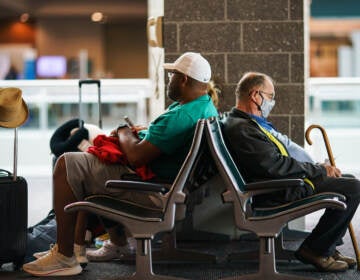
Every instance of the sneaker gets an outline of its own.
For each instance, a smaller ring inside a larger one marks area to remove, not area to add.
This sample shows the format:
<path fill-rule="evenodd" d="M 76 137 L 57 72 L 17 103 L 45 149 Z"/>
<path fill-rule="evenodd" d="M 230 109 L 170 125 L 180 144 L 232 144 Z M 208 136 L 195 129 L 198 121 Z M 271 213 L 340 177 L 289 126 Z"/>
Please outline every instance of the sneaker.
<path fill-rule="evenodd" d="M 67 276 L 80 274 L 82 271 L 81 267 L 74 256 L 70 257 L 67 257 L 58 252 L 58 246 L 54 244 L 47 254 L 32 262 L 23 265 L 23 270 L 26 272 L 35 276 Z"/>
<path fill-rule="evenodd" d="M 78 263 L 80 264 L 82 268 L 85 268 L 87 266 L 88 262 L 88 260 L 86 256 L 86 246 L 82 245 L 74 244 L 74 254 Z"/>
<path fill-rule="evenodd" d="M 124 246 L 118 246 L 113 243 L 109 240 L 105 240 L 101 248 L 96 250 L 88 250 L 86 254 L 88 260 L 91 261 L 97 262 L 108 261 L 124 257 L 125 255 L 129 255 L 133 254 L 134 250 L 129 244 L 128 244 Z"/>
<path fill-rule="evenodd" d="M 87 266 L 88 262 L 88 260 L 86 256 L 86 246 L 85 246 L 74 244 L 74 254 L 76 258 L 78 263 L 80 264 L 82 268 L 85 268 Z M 38 259 L 46 255 L 51 249 L 54 245 L 52 243 L 50 246 L 50 250 L 34 253 L 33 256 L 37 259 Z"/>
<path fill-rule="evenodd" d="M 54 244 L 50 244 L 50 250 L 43 251 L 34 253 L 33 256 L 37 259 L 38 259 L 44 256 L 53 248 Z"/>

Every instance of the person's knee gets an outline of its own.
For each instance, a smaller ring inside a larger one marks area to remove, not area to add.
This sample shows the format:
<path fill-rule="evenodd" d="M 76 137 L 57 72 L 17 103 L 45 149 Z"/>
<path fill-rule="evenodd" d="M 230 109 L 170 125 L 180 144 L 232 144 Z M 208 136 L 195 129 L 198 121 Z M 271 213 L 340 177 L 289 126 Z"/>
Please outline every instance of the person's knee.
<path fill-rule="evenodd" d="M 356 179 L 351 179 L 351 185 L 349 187 L 350 196 L 353 198 L 358 200 L 359 202 L 360 200 L 360 180 Z"/>
<path fill-rule="evenodd" d="M 356 179 L 355 178 L 356 183 L 355 184 L 356 186 L 355 187 L 357 195 L 360 196 L 360 180 Z"/>
<path fill-rule="evenodd" d="M 72 188 L 71 187 L 68 182 L 67 175 L 67 171 L 65 158 L 62 154 L 62 156 L 60 156 L 56 163 L 53 174 L 53 188 L 55 200 L 59 197 L 66 197 L 66 199 L 74 200 L 75 195 Z M 70 195 L 71 193 L 71 199 L 70 197 L 69 199 Z"/>
<path fill-rule="evenodd" d="M 54 182 L 55 182 L 61 178 L 65 175 L 66 175 L 66 168 L 65 159 L 64 155 L 61 155 L 57 160 L 54 168 L 53 177 Z"/>

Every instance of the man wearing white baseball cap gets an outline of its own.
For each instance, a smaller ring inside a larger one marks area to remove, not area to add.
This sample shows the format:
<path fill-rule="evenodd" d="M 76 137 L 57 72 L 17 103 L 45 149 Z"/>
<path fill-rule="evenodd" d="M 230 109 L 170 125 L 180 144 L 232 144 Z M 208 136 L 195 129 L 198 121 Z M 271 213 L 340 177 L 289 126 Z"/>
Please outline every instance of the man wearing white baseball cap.
<path fill-rule="evenodd" d="M 191 52 L 187 52 L 182 55 L 173 63 L 165 63 L 164 66 L 165 69 L 170 70 L 177 71 L 186 75 L 200 82 L 205 83 L 209 82 L 211 77 L 211 68 L 209 62 L 203 57 L 198 53 Z"/>
<path fill-rule="evenodd" d="M 125 125 L 120 125 L 111 134 L 118 137 L 121 151 L 125 154 L 128 164 L 115 163 L 110 165 L 99 160 L 95 155 L 85 152 L 71 152 L 63 154 L 57 161 L 54 171 L 53 181 L 54 201 L 57 223 L 57 244 L 51 247 L 48 253 L 37 260 L 24 265 L 22 270 L 37 276 L 47 276 L 73 275 L 81 273 L 82 269 L 74 255 L 73 251 L 76 214 L 64 212 L 64 208 L 67 204 L 81 200 L 92 194 L 101 194 L 110 195 L 129 202 L 149 207 L 163 208 L 163 201 L 158 195 L 119 190 L 112 191 L 105 187 L 105 182 L 110 179 L 121 179 L 122 175 L 129 172 L 129 168 L 135 170 L 144 166 L 151 169 L 157 179 L 174 180 L 190 148 L 196 124 L 199 119 L 217 116 L 217 111 L 208 93 L 208 83 L 211 77 L 211 69 L 207 60 L 197 53 L 188 52 L 179 57 L 174 63 L 164 64 L 164 68 L 170 70 L 167 88 L 167 95 L 174 101 L 163 114 L 150 123 L 148 128 L 137 126 L 131 128 Z M 126 233 L 122 225 L 108 229 L 110 236 L 110 241 L 105 243 L 103 247 L 93 252 L 89 252 L 87 256 L 90 261 L 105 261 L 126 254 L 128 250 Z"/>

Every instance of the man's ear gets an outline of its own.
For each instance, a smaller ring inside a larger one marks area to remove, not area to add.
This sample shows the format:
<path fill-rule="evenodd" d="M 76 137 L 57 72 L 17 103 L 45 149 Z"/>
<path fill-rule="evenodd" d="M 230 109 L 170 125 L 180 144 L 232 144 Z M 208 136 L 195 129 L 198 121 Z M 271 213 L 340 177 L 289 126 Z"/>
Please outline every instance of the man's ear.
<path fill-rule="evenodd" d="M 181 76 L 180 83 L 182 86 L 186 86 L 188 81 L 188 76 L 187 76 L 183 74 Z"/>
<path fill-rule="evenodd" d="M 255 102 L 256 95 L 258 91 L 254 89 L 250 91 L 249 94 L 249 98 L 254 100 Z"/>

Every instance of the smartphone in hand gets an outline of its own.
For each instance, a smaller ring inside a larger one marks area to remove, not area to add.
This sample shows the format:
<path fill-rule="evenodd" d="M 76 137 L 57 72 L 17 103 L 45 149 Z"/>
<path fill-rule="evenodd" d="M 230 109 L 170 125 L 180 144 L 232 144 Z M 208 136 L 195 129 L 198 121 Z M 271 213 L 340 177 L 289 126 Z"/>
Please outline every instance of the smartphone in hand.
<path fill-rule="evenodd" d="M 131 128 L 135 127 L 134 126 L 133 122 L 132 122 L 128 116 L 124 116 L 125 123 L 126 122 L 129 126 Z"/>

